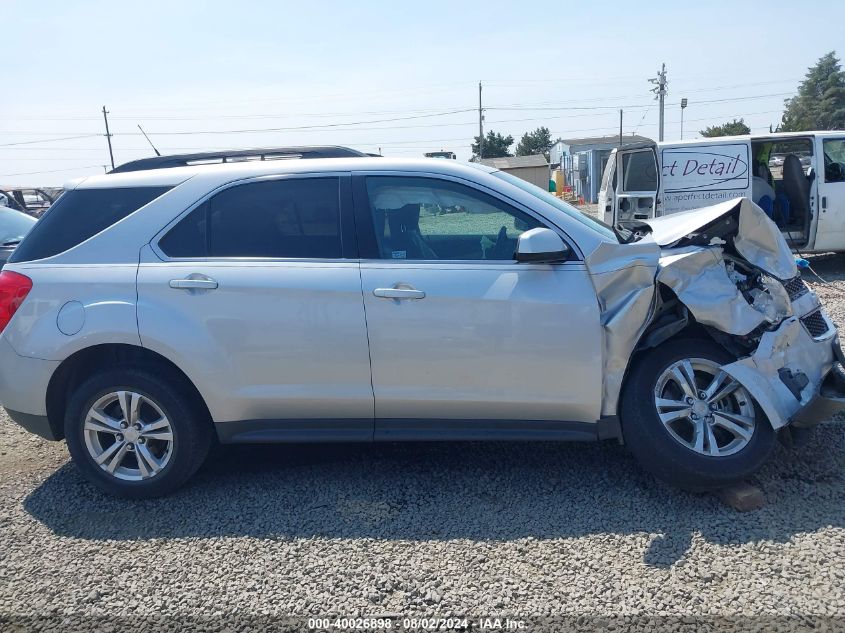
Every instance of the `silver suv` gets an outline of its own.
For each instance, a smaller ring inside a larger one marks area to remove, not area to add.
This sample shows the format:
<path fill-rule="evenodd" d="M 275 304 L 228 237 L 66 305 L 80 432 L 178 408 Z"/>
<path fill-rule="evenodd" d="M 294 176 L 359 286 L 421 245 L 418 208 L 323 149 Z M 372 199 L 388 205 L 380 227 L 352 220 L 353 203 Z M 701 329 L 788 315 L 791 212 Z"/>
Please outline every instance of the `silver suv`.
<path fill-rule="evenodd" d="M 836 330 L 801 277 L 780 232 L 753 203 L 741 199 L 624 228 L 610 228 L 513 175 L 482 166 L 430 159 L 402 160 L 363 156 L 341 147 L 231 155 L 148 158 L 70 186 L 16 249 L 0 276 L 0 400 L 14 421 L 44 438 L 66 441 L 74 461 L 91 482 L 107 492 L 136 498 L 164 494 L 183 484 L 201 465 L 212 443 L 461 440 L 617 440 L 625 442 L 646 469 L 674 484 L 696 491 L 730 484 L 755 472 L 769 455 L 777 433 L 789 434 L 841 408 L 841 354 Z"/>

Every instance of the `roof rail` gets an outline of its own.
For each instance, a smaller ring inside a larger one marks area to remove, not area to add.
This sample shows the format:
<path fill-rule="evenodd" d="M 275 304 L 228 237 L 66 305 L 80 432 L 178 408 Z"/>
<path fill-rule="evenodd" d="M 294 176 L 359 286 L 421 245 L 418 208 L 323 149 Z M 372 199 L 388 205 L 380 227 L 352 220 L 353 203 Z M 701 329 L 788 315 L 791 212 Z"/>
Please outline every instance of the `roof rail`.
<path fill-rule="evenodd" d="M 160 156 L 141 159 L 125 163 L 110 171 L 109 174 L 196 165 L 256 161 L 293 159 L 334 158 L 363 157 L 369 155 L 350 148 L 339 146 L 308 146 L 304 147 L 288 147 L 222 151 Z"/>

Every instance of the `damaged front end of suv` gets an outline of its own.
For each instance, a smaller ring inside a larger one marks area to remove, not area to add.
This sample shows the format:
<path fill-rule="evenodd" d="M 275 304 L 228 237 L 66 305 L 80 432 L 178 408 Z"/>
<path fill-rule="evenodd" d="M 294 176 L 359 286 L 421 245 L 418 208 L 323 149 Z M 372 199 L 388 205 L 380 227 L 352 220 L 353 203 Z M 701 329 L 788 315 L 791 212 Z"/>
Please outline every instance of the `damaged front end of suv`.
<path fill-rule="evenodd" d="M 706 403 L 719 415 L 713 400 L 703 398 L 720 388 L 718 383 L 737 385 L 749 394 L 775 431 L 788 425 L 808 426 L 827 419 L 845 407 L 844 361 L 836 329 L 815 295 L 802 280 L 793 255 L 776 225 L 752 201 L 741 199 L 640 223 L 624 244 L 602 246 L 586 258 L 597 291 L 605 330 L 603 416 L 620 415 L 624 429 L 626 414 L 619 402 L 631 367 L 643 352 L 688 335 L 710 340 L 722 348 L 732 362 L 718 363 L 718 374 L 703 388 L 691 376 L 689 394 L 678 394 L 676 409 L 656 409 L 663 423 L 687 403 L 690 409 L 684 411 L 696 425 L 699 398 L 704 418 L 713 421 Z M 702 454 L 718 456 L 720 447 L 705 424 L 703 440 L 690 433 L 689 446 L 703 447 Z M 655 390 L 655 403 L 667 400 Z"/>

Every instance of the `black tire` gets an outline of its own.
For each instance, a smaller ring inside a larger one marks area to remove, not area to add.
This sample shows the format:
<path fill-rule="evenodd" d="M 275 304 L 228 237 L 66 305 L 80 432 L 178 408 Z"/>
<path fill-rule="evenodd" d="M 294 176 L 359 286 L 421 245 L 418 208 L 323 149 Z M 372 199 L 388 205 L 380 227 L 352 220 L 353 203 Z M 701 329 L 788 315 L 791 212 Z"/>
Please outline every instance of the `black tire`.
<path fill-rule="evenodd" d="M 673 364 L 684 359 L 697 358 L 709 360 L 722 365 L 735 361 L 723 348 L 711 341 L 699 339 L 682 339 L 668 342 L 643 354 L 631 368 L 621 396 L 620 417 L 625 442 L 642 467 L 663 481 L 680 488 L 697 492 L 718 489 L 742 481 L 755 473 L 764 463 L 773 449 L 776 439 L 775 433 L 762 411 L 754 403 L 755 417 L 754 430 L 747 444 L 735 454 L 720 456 L 703 455 L 675 439 L 660 420 L 655 402 L 654 392 L 661 374 Z"/>
<path fill-rule="evenodd" d="M 168 494 L 181 486 L 194 474 L 204 461 L 212 441 L 213 431 L 211 422 L 202 408 L 195 403 L 182 379 L 158 368 L 116 368 L 94 375 L 79 385 L 70 395 L 65 418 L 65 432 L 68 448 L 74 462 L 88 481 L 104 492 L 116 496 L 135 499 L 156 497 Z M 172 452 L 166 465 L 152 477 L 137 481 L 127 481 L 109 474 L 95 462 L 85 443 L 84 423 L 87 413 L 97 400 L 107 394 L 123 390 L 133 391 L 153 401 L 168 418 L 173 435 Z"/>

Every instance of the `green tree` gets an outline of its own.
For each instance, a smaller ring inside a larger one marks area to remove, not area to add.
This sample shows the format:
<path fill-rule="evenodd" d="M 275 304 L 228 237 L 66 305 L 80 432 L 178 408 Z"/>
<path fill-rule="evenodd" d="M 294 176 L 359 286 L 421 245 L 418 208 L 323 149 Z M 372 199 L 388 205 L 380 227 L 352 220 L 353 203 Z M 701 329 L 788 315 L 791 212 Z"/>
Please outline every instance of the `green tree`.
<path fill-rule="evenodd" d="M 483 151 L 483 158 L 494 158 L 512 156 L 509 150 L 514 141 L 511 135 L 504 137 L 500 134 L 489 130 L 484 138 Z M 471 149 L 473 154 L 472 161 L 478 160 L 479 154 L 479 144 L 480 136 L 475 136 Z"/>
<path fill-rule="evenodd" d="M 739 118 L 721 125 L 709 126 L 699 133 L 705 137 L 715 137 L 741 135 L 750 134 L 751 130 L 745 123 L 743 118 Z"/>
<path fill-rule="evenodd" d="M 525 156 L 539 154 L 547 155 L 553 143 L 551 137 L 550 130 L 545 127 L 540 127 L 532 132 L 528 132 L 523 135 L 516 148 L 516 156 Z"/>
<path fill-rule="evenodd" d="M 833 130 L 845 128 L 845 76 L 834 50 L 820 58 L 816 64 L 810 68 L 798 88 L 797 96 L 785 100 L 785 109 L 779 131 Z"/>

